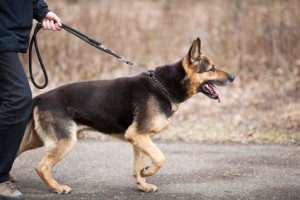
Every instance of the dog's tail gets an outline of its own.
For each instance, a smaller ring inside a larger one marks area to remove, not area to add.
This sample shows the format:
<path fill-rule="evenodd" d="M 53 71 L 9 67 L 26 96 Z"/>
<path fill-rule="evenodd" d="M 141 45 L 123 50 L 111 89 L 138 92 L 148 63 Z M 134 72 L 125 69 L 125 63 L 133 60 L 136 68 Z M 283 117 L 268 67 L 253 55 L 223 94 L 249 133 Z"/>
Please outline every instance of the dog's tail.
<path fill-rule="evenodd" d="M 18 151 L 17 156 L 18 156 L 22 153 L 28 150 L 29 150 L 41 147 L 44 145 L 42 141 L 35 130 L 35 128 L 33 116 L 32 116 L 30 120 L 27 125 L 22 141 Z"/>

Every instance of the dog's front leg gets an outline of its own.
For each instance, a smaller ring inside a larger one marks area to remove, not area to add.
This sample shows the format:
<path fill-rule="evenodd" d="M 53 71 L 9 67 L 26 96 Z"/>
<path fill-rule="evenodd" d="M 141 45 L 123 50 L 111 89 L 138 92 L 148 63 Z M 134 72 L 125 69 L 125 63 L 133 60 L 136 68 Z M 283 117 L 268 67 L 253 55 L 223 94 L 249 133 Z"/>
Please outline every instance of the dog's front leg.
<path fill-rule="evenodd" d="M 145 154 L 150 157 L 153 162 L 152 165 L 142 169 L 141 172 L 140 171 L 142 177 L 148 177 L 154 175 L 163 165 L 165 161 L 165 157 L 161 151 L 158 148 L 151 140 L 149 135 L 135 135 L 137 136 L 133 137 L 133 142 L 132 142 L 135 148 L 139 151 Z"/>
<path fill-rule="evenodd" d="M 165 157 L 162 153 L 157 147 L 151 140 L 149 135 L 144 134 L 138 135 L 140 134 L 136 134 L 131 137 L 127 138 L 133 145 L 135 150 L 134 151 L 136 155 L 135 156 L 135 165 L 134 169 L 137 180 L 138 187 L 142 190 L 146 192 L 152 191 L 156 191 L 157 187 L 156 186 L 145 183 L 145 181 L 144 177 L 152 176 L 154 174 L 162 167 L 165 161 Z M 153 162 L 152 165 L 145 168 L 142 165 L 144 158 L 140 157 L 145 155 L 142 154 L 144 154 L 150 157 Z"/>
<path fill-rule="evenodd" d="M 134 177 L 136 178 L 136 182 L 139 189 L 146 192 L 155 191 L 157 190 L 157 186 L 150 184 L 146 183 L 145 178 L 141 176 L 141 170 L 144 169 L 145 165 L 145 158 L 146 156 L 136 148 L 134 147 L 133 146 L 134 154 Z"/>
<path fill-rule="evenodd" d="M 138 176 L 142 177 L 140 176 L 140 172 L 145 166 L 145 155 L 136 148 L 133 145 L 134 157 L 134 177 L 138 177 Z"/>

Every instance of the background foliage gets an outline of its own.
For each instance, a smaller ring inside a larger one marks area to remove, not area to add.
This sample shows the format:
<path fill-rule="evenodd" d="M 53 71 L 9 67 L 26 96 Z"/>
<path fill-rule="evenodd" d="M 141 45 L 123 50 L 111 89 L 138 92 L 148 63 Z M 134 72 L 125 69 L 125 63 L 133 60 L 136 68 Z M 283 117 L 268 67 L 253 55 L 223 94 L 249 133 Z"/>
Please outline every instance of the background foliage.
<path fill-rule="evenodd" d="M 220 88 L 222 97 L 221 105 L 200 94 L 181 105 L 168 129 L 157 137 L 161 139 L 213 141 L 222 142 L 230 141 L 237 142 L 280 143 L 288 144 L 300 142 L 300 1 L 296 0 L 210 0 L 141 0 L 137 1 L 125 0 L 53 0 L 47 2 L 51 10 L 55 11 L 65 23 L 94 38 L 128 59 L 134 61 L 148 69 L 152 69 L 157 66 L 178 61 L 186 54 L 193 40 L 199 36 L 202 41 L 202 52 L 215 60 L 216 65 L 236 75 L 236 79 L 232 85 L 228 87 Z M 39 35 L 40 48 L 49 74 L 50 84 L 46 90 L 71 82 L 98 79 L 108 79 L 124 76 L 132 76 L 140 73 L 115 59 L 95 49 L 63 30 L 59 32 L 42 31 Z M 35 68 L 35 76 L 43 82 L 41 71 Z M 33 88 L 35 95 L 45 91 L 39 91 Z M 28 59 L 23 54 L 22 58 L 26 64 Z M 35 60 L 35 66 L 39 66 Z"/>

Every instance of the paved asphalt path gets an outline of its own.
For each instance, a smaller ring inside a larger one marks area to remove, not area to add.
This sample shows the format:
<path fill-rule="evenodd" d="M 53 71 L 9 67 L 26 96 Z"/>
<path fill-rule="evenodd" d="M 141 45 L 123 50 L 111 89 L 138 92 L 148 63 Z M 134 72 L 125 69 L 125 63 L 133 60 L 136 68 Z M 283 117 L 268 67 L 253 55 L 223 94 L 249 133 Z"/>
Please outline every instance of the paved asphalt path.
<path fill-rule="evenodd" d="M 86 200 L 127 199 L 131 200 L 140 199 L 146 200 L 175 199 L 260 199 L 265 200 L 270 199 L 291 200 L 300 199 L 300 146 L 290 146 L 223 144 L 210 145 L 197 143 L 165 142 L 155 142 L 166 156 L 166 163 L 159 173 L 146 180 L 158 186 L 158 192 L 146 193 L 138 191 L 133 176 L 133 151 L 130 144 L 119 141 L 97 141 L 89 139 L 80 140 L 72 152 L 54 168 L 53 172 L 56 179 L 72 188 L 71 194 L 58 195 L 49 190 L 37 175 L 34 168 L 43 154 L 42 148 L 24 153 L 16 160 L 13 171 L 19 180 L 16 184 L 29 200 L 64 199 L 73 200 L 88 199 Z"/>

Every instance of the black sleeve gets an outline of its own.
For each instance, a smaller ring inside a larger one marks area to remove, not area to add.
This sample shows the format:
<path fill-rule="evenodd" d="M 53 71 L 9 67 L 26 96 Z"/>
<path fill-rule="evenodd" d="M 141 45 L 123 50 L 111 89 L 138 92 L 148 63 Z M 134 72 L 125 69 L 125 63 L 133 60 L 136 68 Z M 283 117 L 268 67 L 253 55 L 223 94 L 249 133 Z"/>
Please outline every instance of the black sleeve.
<path fill-rule="evenodd" d="M 42 0 L 33 0 L 33 18 L 40 22 L 41 22 L 41 21 L 46 15 L 50 10 L 48 9 L 48 5 Z"/>

